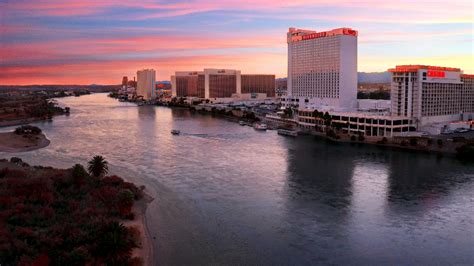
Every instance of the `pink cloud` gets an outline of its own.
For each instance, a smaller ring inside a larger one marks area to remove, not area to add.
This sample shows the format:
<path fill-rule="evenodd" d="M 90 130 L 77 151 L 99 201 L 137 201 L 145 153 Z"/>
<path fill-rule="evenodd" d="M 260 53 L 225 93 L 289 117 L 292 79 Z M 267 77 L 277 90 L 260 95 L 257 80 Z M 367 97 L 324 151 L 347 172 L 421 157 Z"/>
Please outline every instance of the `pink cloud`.
<path fill-rule="evenodd" d="M 215 68 L 233 68 L 240 69 L 245 73 L 270 73 L 279 75 L 284 77 L 285 73 L 279 73 L 279 70 L 283 69 L 286 64 L 286 55 L 267 53 L 252 53 L 248 54 L 218 56 L 209 54 L 200 56 L 178 57 L 152 58 L 144 60 L 118 60 L 99 62 L 93 62 L 71 63 L 59 65 L 18 66 L 4 67 L 1 69 L 0 76 L 3 85 L 14 84 L 89 84 L 93 83 L 114 84 L 118 84 L 123 75 L 134 76 L 137 69 L 146 68 L 155 68 L 157 71 L 157 79 L 164 79 L 168 80 L 174 71 L 185 70 L 199 70 L 206 67 Z"/>

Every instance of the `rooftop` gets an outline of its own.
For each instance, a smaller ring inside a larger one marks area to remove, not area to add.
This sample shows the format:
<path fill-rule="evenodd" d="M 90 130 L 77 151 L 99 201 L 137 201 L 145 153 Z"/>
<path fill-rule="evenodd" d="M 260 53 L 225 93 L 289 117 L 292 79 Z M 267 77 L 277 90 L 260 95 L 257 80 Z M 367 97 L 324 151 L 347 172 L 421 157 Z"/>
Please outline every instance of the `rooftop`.
<path fill-rule="evenodd" d="M 295 42 L 304 40 L 308 40 L 312 39 L 332 36 L 339 35 L 344 35 L 357 36 L 358 32 L 357 31 L 350 28 L 339 28 L 327 31 L 320 32 L 309 30 L 299 29 L 293 28 L 289 28 L 288 35 L 288 42 Z"/>
<path fill-rule="evenodd" d="M 394 68 L 391 68 L 387 70 L 390 72 L 415 72 L 421 69 L 432 70 L 442 71 L 446 71 L 461 72 L 461 69 L 457 68 L 445 67 L 436 66 L 424 65 L 398 65 Z"/>

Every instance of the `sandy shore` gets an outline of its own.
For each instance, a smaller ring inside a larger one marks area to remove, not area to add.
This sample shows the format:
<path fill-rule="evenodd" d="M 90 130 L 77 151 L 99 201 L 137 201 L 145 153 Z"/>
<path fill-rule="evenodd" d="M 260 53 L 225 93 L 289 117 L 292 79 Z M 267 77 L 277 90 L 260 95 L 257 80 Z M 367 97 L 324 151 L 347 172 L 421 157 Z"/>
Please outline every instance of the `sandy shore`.
<path fill-rule="evenodd" d="M 27 137 L 21 136 L 23 135 L 18 135 L 13 132 L 8 132 L 4 133 L 0 133 L 0 152 L 23 152 L 30 151 L 46 147 L 50 144 L 50 140 L 48 140 L 44 134 L 34 135 Z"/>
<path fill-rule="evenodd" d="M 140 235 L 140 248 L 133 249 L 132 257 L 138 257 L 142 258 L 145 266 L 154 265 L 153 258 L 153 248 L 151 238 L 146 222 L 146 210 L 147 206 L 150 202 L 154 200 L 151 196 L 145 193 L 144 197 L 140 200 L 135 202 L 133 206 L 132 210 L 135 215 L 135 219 L 130 221 L 125 221 L 123 224 L 128 227 L 134 227 L 139 231 Z"/>

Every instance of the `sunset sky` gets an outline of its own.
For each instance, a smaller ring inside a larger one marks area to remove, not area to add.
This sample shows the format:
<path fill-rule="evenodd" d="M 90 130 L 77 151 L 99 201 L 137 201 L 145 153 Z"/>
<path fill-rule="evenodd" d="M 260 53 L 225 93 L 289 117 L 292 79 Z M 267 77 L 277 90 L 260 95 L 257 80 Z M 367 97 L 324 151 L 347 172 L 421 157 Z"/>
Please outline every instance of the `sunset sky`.
<path fill-rule="evenodd" d="M 173 71 L 190 70 L 200 70 L 204 68 L 232 68 L 241 69 L 243 73 L 270 73 L 282 77 L 286 77 L 287 61 L 286 33 L 289 27 L 295 27 L 323 31 L 341 27 L 350 27 L 359 31 L 358 44 L 358 71 L 383 71 L 398 64 L 427 64 L 462 68 L 465 73 L 474 73 L 473 22 L 473 6 L 471 0 L 435 1 L 414 0 L 380 1 L 376 0 L 354 1 L 324 0 L 204 0 L 182 1 L 134 0 L 0 0 L 0 85 L 23 84 L 119 84 L 123 75 L 134 76 L 139 68 L 154 68 L 157 72 L 157 80 L 169 80 Z"/>

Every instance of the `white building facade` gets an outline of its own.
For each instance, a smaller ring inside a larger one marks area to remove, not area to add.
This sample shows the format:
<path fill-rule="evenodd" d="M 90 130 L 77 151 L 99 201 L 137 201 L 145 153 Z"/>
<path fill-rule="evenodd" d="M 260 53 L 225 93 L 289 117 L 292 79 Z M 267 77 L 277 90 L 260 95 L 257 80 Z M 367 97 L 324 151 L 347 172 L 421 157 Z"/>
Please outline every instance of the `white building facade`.
<path fill-rule="evenodd" d="M 287 106 L 291 105 L 299 107 L 317 109 L 323 107 L 332 107 L 341 111 L 354 110 L 357 106 L 357 31 L 347 28 L 341 28 L 324 32 L 320 32 L 290 28 L 287 34 L 288 52 L 288 95 L 285 101 Z"/>
<path fill-rule="evenodd" d="M 391 111 L 393 115 L 411 117 L 419 128 L 427 125 L 474 119 L 474 75 L 464 75 L 460 69 L 454 68 L 419 65 L 402 65 L 388 70 L 392 73 L 391 90 Z"/>
<path fill-rule="evenodd" d="M 136 92 L 138 96 L 142 96 L 144 100 L 151 100 L 156 98 L 156 92 L 155 88 L 156 84 L 156 73 L 154 69 L 145 69 L 137 71 L 137 90 Z"/>

